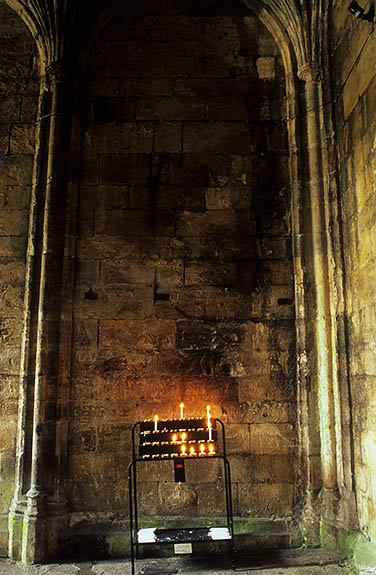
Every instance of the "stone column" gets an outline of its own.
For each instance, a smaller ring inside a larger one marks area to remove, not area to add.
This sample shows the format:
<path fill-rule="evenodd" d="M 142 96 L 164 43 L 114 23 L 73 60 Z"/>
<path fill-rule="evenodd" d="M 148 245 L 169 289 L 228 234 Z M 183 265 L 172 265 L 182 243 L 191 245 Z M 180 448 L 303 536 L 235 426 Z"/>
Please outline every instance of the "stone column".
<path fill-rule="evenodd" d="M 306 127 L 308 166 L 307 189 L 303 191 L 305 206 L 305 246 L 307 274 L 311 292 L 308 298 L 307 319 L 309 323 L 308 329 L 312 335 L 311 348 L 307 350 L 311 355 L 311 381 L 317 388 L 320 432 L 321 456 L 323 513 L 333 518 L 335 514 L 335 505 L 337 498 L 337 473 L 336 430 L 334 392 L 337 375 L 335 343 L 332 338 L 336 328 L 333 324 L 332 295 L 329 273 L 329 255 L 327 204 L 322 160 L 323 148 L 320 111 L 320 100 L 321 81 L 318 67 L 313 62 L 299 68 L 299 76 L 305 83 Z"/>
<path fill-rule="evenodd" d="M 61 494 L 56 498 L 56 432 L 58 423 L 59 347 L 60 336 L 61 292 L 63 269 L 65 208 L 67 183 L 67 166 L 66 155 L 70 121 L 65 112 L 67 106 L 65 81 L 61 63 L 54 63 L 47 68 L 49 110 L 41 119 L 42 124 L 48 121 L 48 128 L 40 130 L 39 151 L 36 155 L 36 164 L 42 156 L 45 165 L 43 169 L 36 169 L 35 192 L 33 196 L 33 216 L 30 221 L 29 238 L 29 256 L 25 311 L 23 374 L 21 378 L 20 418 L 19 425 L 18 482 L 10 516 L 10 556 L 28 563 L 44 561 L 57 544 L 59 524 L 65 521 L 66 506 Z M 23 517 L 21 530 L 19 516 Z"/>

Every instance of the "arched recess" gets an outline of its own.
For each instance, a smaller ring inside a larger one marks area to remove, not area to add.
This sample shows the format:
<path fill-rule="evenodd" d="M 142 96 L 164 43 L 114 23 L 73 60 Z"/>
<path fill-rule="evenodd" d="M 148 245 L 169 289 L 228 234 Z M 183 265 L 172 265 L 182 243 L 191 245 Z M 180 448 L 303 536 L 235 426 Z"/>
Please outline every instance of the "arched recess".
<path fill-rule="evenodd" d="M 148 32 L 145 22 L 126 28 L 128 36 L 139 34 L 144 25 L 147 42 L 160 35 L 154 58 L 146 45 L 127 46 L 123 28 L 127 12 L 123 5 L 124 14 L 112 13 L 112 29 L 101 28 L 98 42 L 92 42 L 91 74 L 80 79 L 90 96 L 83 125 L 82 176 L 79 193 L 79 227 L 72 392 L 70 501 L 74 512 L 77 538 L 90 531 L 89 520 L 78 521 L 95 505 L 98 516 L 107 521 L 118 507 L 126 517 L 126 487 L 122 478 L 129 453 L 130 424 L 159 406 L 161 417 L 172 412 L 183 398 L 188 409 L 204 409 L 207 402 L 213 403 L 213 412 L 225 417 L 232 435 L 238 514 L 258 515 L 263 509 L 270 520 L 273 510 L 286 522 L 291 522 L 295 500 L 295 466 L 293 326 L 293 297 L 288 230 L 270 235 L 275 247 L 269 251 L 261 219 L 247 219 L 249 211 L 278 208 L 288 196 L 287 151 L 281 94 L 282 70 L 275 43 L 254 15 L 241 5 L 237 12 L 250 20 L 244 27 L 241 46 L 235 24 L 227 21 L 227 31 L 239 52 L 239 63 L 253 49 L 258 55 L 257 34 L 263 34 L 257 67 L 252 59 L 250 78 L 250 106 L 245 110 L 242 92 L 224 87 L 232 82 L 240 86 L 242 78 L 231 60 L 221 77 L 214 58 L 197 59 L 201 74 L 185 73 L 201 41 L 201 30 L 177 15 L 178 25 L 169 27 L 170 34 L 185 34 L 184 59 L 163 36 L 166 32 L 166 22 Z M 266 120 L 269 110 L 265 106 L 261 122 L 255 94 L 269 85 L 278 84 L 274 113 L 282 115 Z M 208 14 L 206 41 L 218 44 L 220 35 L 215 26 L 215 15 Z M 194 509 L 211 503 L 201 493 L 199 497 L 188 493 L 187 499 Z M 264 290 L 254 284 L 268 264 L 271 278 Z M 164 59 L 166 73 L 153 78 L 152 68 L 162 70 L 160 55 L 162 50 L 175 56 Z M 224 126 L 234 131 L 226 149 L 221 149 Z M 242 237 L 238 230 L 244 224 L 262 229 Z M 231 274 L 244 273 L 242 286 L 233 288 Z M 126 59 L 128 47 L 140 59 L 132 66 Z M 232 209 L 240 187 L 244 198 L 239 210 Z M 216 166 L 211 160 L 210 144 L 219 148 Z M 275 151 L 276 164 L 268 163 L 263 156 Z M 215 234 L 204 234 L 210 215 Z M 151 512 L 161 489 L 154 485 Z M 205 277 L 202 262 L 206 258 L 212 265 Z M 228 156 L 232 154 L 237 164 L 230 173 Z M 271 174 L 284 181 L 273 188 Z M 202 72 L 204 64 L 213 68 L 212 76 Z M 282 226 L 286 221 L 286 205 L 278 223 Z M 249 161 L 248 154 L 252 155 L 252 170 L 241 166 Z M 217 100 L 208 98 L 215 84 Z M 252 462 L 258 463 L 257 473 L 253 477 Z M 93 501 L 94 485 L 101 496 Z M 257 241 L 264 255 L 255 254 Z M 152 80 L 144 80 L 147 66 Z M 250 189 L 255 203 L 249 208 Z M 86 102 L 78 87 L 79 102 Z M 250 440 L 250 423 L 256 423 Z M 280 336 L 284 325 L 288 336 Z M 272 471 L 268 478 L 267 459 Z M 280 249 L 280 257 L 270 256 Z M 136 97 L 138 110 L 132 109 Z M 191 171 L 184 169 L 189 160 Z M 267 130 L 274 126 L 274 136 Z"/>
<path fill-rule="evenodd" d="M 333 183 L 329 178 L 330 149 L 321 145 L 330 132 L 328 114 L 323 108 L 323 39 L 326 35 L 326 13 L 321 2 L 290 2 L 267 0 L 250 5 L 244 0 L 240 4 L 256 14 L 269 30 L 280 48 L 286 72 L 292 201 L 297 341 L 297 380 L 301 471 L 301 503 L 307 520 L 304 525 L 309 541 L 316 537 L 308 527 L 319 518 L 312 511 L 312 507 L 318 508 L 316 496 L 320 489 L 323 502 L 321 517 L 334 525 L 337 503 L 345 502 L 340 515 L 345 518 L 352 504 L 351 460 L 344 465 L 342 447 L 349 450 L 351 437 L 343 431 L 349 419 L 347 391 L 337 383 L 342 359 L 335 352 L 336 344 L 342 337 L 333 284 L 341 293 L 341 278 L 330 262 L 333 246 L 338 240 L 338 230 L 328 225 L 335 213 L 335 202 L 329 203 L 328 193 Z M 34 562 L 46 556 L 46 547 L 42 544 L 27 548 L 28 540 L 44 540 L 48 517 L 59 514 L 64 531 L 67 515 L 66 501 L 67 479 L 66 455 L 67 445 L 70 331 L 72 267 L 68 261 L 74 259 L 74 204 L 77 181 L 71 186 L 72 212 L 66 210 L 67 185 L 64 170 L 69 138 L 68 133 L 71 112 L 62 102 L 66 56 L 64 52 L 65 40 L 70 34 L 72 2 L 28 2 L 7 1 L 25 20 L 37 42 L 42 68 L 48 70 L 51 81 L 45 95 L 54 102 L 47 110 L 50 136 L 39 149 L 51 160 L 46 164 L 44 176 L 35 178 L 35 192 L 56 200 L 57 196 L 62 201 L 52 205 L 43 200 L 38 207 L 48 227 L 39 226 L 39 245 L 43 245 L 38 276 L 30 293 L 37 294 L 37 299 L 26 304 L 25 345 L 31 342 L 27 329 L 35 325 L 34 363 L 40 368 L 29 370 L 28 351 L 24 347 L 25 377 L 21 376 L 21 388 L 26 385 L 36 399 L 29 434 L 33 454 L 30 474 L 33 478 L 26 490 L 26 482 L 15 501 L 10 518 L 28 526 L 23 536 L 20 528 L 12 530 L 10 548 L 12 557 Z M 72 239 L 65 264 L 61 256 L 62 245 L 54 243 L 57 234 L 52 229 L 57 221 L 60 232 L 68 222 L 71 226 L 66 237 Z M 49 553 L 54 554 L 58 547 L 57 530 L 49 530 L 51 541 Z M 48 451 L 56 456 L 52 474 L 46 475 Z M 24 477 L 24 450 L 21 432 L 19 475 Z M 99 15 L 99 32 L 104 28 L 112 8 Z M 34 259 L 33 223 L 31 226 L 29 262 Z M 48 295 L 57 289 L 59 296 L 51 308 L 47 302 Z M 61 285 L 64 285 L 66 307 L 61 307 Z M 44 400 L 49 395 L 52 412 L 47 414 Z M 58 270 L 51 283 L 45 271 Z M 76 61 L 77 53 L 72 49 L 68 61 Z M 48 259 L 53 250 L 59 262 Z M 88 299 L 96 295 L 88 288 Z M 69 214 L 67 222 L 58 216 Z M 64 353 L 54 355 L 58 347 Z M 80 142 L 74 152 L 80 153 Z M 63 283 L 63 270 L 68 272 Z M 20 421 L 22 426 L 23 417 L 21 408 Z"/>

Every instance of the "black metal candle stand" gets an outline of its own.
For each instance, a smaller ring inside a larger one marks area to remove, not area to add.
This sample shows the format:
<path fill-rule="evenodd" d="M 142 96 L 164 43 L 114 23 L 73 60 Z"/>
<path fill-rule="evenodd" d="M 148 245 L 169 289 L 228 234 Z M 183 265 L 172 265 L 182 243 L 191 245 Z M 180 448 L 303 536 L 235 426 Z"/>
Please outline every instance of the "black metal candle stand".
<path fill-rule="evenodd" d="M 226 454 L 225 431 L 224 425 L 220 419 L 193 418 L 187 419 L 153 420 L 138 422 L 132 427 L 132 459 L 128 471 L 129 493 L 130 537 L 131 559 L 131 574 L 135 575 L 135 560 L 139 558 L 139 546 L 144 544 L 185 543 L 223 541 L 228 541 L 234 570 L 236 549 L 234 543 L 233 516 L 230 465 Z M 163 461 L 173 461 L 175 482 L 185 482 L 185 463 L 187 459 L 197 462 L 210 459 L 221 460 L 223 464 L 224 494 L 226 505 L 226 524 L 222 526 L 212 527 L 164 529 L 158 527 L 143 529 L 139 529 L 137 490 L 137 467 L 144 462 Z"/>

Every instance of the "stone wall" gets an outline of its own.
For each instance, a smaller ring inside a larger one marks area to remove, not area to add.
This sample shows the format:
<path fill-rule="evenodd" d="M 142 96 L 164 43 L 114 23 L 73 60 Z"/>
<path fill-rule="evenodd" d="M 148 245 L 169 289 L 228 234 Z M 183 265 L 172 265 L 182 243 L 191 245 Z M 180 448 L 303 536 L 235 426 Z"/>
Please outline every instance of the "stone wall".
<path fill-rule="evenodd" d="M 339 181 L 341 197 L 341 210 L 345 271 L 346 301 L 350 352 L 349 365 L 353 413 L 355 477 L 360 528 L 373 538 L 375 537 L 376 518 L 375 511 L 376 496 L 374 479 L 376 469 L 375 396 L 376 376 L 375 347 L 376 303 L 375 296 L 376 220 L 375 177 L 376 155 L 375 141 L 376 115 L 375 111 L 376 83 L 374 57 L 376 44 L 373 25 L 369 22 L 357 19 L 349 14 L 346 4 L 336 1 L 333 7 L 333 48 L 334 60 L 333 71 L 336 118 L 336 125 L 339 159 Z M 363 564 L 367 564 L 367 554 L 363 551 L 358 558 Z M 363 6 L 367 11 L 372 3 L 366 2 Z"/>
<path fill-rule="evenodd" d="M 0 432 L 0 554 L 6 555 L 8 543 L 7 534 L 8 510 L 14 489 L 15 456 L 17 432 L 17 409 L 23 315 L 23 301 L 25 278 L 25 262 L 34 147 L 35 124 L 39 91 L 38 76 L 35 66 L 36 62 L 35 46 L 30 34 L 20 19 L 2 2 L 0 8 L 0 215 L 0 241 L 1 245 L 0 262 L 0 417 L 1 421 Z"/>
<path fill-rule="evenodd" d="M 199 2 L 155 4 L 151 1 L 132 6 L 131 13 L 118 13 L 95 42 L 86 77 L 80 83 L 87 88 L 82 154 L 75 300 L 70 440 L 70 508 L 79 517 L 92 510 L 97 518 L 113 513 L 127 514 L 127 465 L 130 459 L 130 427 L 138 419 L 177 417 L 179 402 L 184 401 L 187 416 L 205 415 L 205 406 L 210 403 L 213 415 L 225 421 L 233 473 L 235 515 L 250 517 L 291 516 L 295 501 L 295 421 L 294 312 L 290 230 L 290 200 L 283 69 L 275 43 L 255 17 L 221 14 L 220 5 L 202 12 Z M 189 471 L 192 484 L 179 495 L 170 469 L 152 474 L 149 463 L 140 485 L 141 512 L 149 515 L 162 514 L 203 516 L 224 513 L 218 499 L 219 471 Z M 166 495 L 175 494 L 166 507 Z"/>

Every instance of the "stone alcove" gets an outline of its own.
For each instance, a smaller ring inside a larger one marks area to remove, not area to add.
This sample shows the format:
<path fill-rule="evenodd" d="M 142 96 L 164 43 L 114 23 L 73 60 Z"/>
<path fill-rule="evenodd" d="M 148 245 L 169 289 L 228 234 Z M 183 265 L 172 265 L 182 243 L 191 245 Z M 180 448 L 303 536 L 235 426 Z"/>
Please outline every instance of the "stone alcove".
<path fill-rule="evenodd" d="M 175 416 L 182 400 L 189 415 L 199 415 L 209 402 L 213 414 L 226 422 L 233 472 L 235 515 L 251 518 L 292 518 L 296 495 L 296 444 L 295 333 L 285 86 L 283 67 L 276 44 L 258 18 L 242 8 L 232 12 L 217 3 L 210 8 L 191 2 L 135 3 L 115 15 L 93 44 L 86 72 L 79 81 L 82 142 L 79 196 L 70 431 L 70 506 L 77 516 L 91 510 L 106 518 L 128 512 L 125 470 L 130 457 L 130 426 L 138 419 Z M 145 472 L 143 511 L 150 515 L 166 514 L 166 494 L 175 488 L 167 471 L 154 478 Z M 221 509 L 216 504 L 216 482 L 195 474 L 193 494 L 184 513 L 201 517 Z"/>

